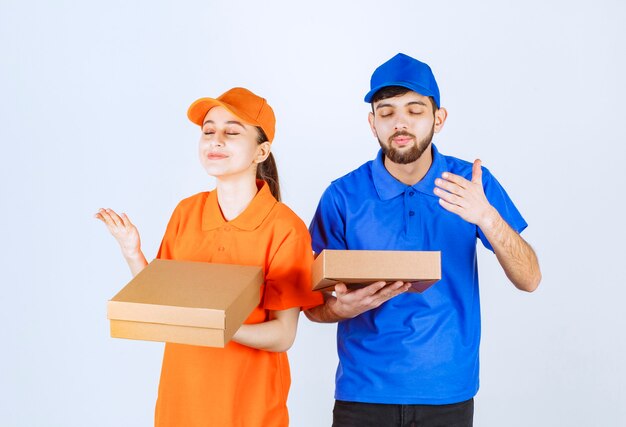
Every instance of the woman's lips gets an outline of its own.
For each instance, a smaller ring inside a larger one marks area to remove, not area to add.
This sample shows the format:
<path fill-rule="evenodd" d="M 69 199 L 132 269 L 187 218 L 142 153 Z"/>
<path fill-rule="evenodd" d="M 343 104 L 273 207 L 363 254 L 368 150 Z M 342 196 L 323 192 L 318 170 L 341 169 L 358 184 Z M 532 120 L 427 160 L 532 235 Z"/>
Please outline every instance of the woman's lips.
<path fill-rule="evenodd" d="M 218 160 L 225 159 L 227 156 L 225 154 L 217 153 L 209 153 L 208 152 L 207 157 L 209 160 Z"/>

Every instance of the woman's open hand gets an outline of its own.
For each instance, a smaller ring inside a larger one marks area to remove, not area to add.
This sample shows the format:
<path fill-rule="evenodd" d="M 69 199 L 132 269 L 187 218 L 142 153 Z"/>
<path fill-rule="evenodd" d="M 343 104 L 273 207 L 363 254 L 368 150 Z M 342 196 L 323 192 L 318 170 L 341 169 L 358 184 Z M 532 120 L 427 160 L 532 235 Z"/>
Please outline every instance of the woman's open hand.
<path fill-rule="evenodd" d="M 125 213 L 119 215 L 111 209 L 107 209 L 101 208 L 95 215 L 95 217 L 104 223 L 110 232 L 120 245 L 123 254 L 125 258 L 136 258 L 141 251 L 140 246 L 140 238 L 138 230 Z"/>

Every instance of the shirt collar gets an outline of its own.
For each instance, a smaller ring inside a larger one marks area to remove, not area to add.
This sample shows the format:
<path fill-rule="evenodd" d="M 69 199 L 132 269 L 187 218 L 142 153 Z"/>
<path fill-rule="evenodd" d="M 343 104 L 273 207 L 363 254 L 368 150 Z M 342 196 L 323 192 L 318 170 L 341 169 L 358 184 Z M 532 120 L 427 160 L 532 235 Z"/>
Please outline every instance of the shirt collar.
<path fill-rule="evenodd" d="M 223 216 L 217 198 L 217 188 L 209 193 L 204 205 L 202 221 L 202 231 L 208 231 L 219 228 L 227 223 L 232 226 L 242 230 L 252 231 L 260 226 L 277 202 L 271 192 L 267 183 L 261 180 L 257 180 L 257 184 L 258 192 L 244 211 L 231 221 L 226 221 Z"/>
<path fill-rule="evenodd" d="M 372 165 L 372 174 L 374 185 L 379 196 L 383 200 L 388 200 L 398 196 L 405 192 L 408 187 L 412 187 L 415 190 L 430 196 L 436 197 L 433 193 L 435 187 L 434 180 L 438 177 L 446 170 L 446 163 L 444 158 L 438 151 L 435 145 L 431 143 L 432 149 L 433 161 L 425 176 L 417 183 L 413 186 L 409 186 L 399 181 L 391 175 L 384 165 L 384 155 L 381 148 L 378 154 Z"/>

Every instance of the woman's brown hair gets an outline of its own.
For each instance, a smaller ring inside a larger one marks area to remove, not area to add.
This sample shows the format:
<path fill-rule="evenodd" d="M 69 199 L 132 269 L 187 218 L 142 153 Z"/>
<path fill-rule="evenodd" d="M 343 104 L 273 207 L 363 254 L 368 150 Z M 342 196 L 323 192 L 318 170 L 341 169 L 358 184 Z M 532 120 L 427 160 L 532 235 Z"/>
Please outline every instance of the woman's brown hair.
<path fill-rule="evenodd" d="M 276 163 L 272 153 L 270 152 L 268 158 L 257 166 L 256 177 L 258 179 L 264 180 L 268 185 L 273 196 L 279 201 L 281 201 L 279 180 Z M 269 140 L 261 127 L 256 127 L 258 134 L 257 141 L 259 145 Z"/>

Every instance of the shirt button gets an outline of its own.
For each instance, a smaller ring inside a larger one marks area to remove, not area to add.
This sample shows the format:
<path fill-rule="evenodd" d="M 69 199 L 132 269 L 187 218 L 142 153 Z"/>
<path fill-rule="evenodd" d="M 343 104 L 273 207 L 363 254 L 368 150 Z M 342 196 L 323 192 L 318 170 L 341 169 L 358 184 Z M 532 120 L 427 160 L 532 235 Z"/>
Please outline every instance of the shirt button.
<path fill-rule="evenodd" d="M 410 195 L 408 196 L 413 196 L 414 194 L 413 190 L 412 192 L 411 190 L 408 194 Z"/>
<path fill-rule="evenodd" d="M 415 212 L 414 211 L 410 211 L 408 212 L 409 216 L 414 216 L 415 214 Z"/>
<path fill-rule="evenodd" d="M 219 252 L 220 250 L 220 252 L 225 250 L 226 249 L 222 246 L 221 245 L 218 249 Z"/>
<path fill-rule="evenodd" d="M 225 231 L 230 231 L 231 228 L 228 226 L 226 226 L 222 229 Z"/>

